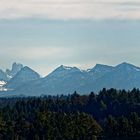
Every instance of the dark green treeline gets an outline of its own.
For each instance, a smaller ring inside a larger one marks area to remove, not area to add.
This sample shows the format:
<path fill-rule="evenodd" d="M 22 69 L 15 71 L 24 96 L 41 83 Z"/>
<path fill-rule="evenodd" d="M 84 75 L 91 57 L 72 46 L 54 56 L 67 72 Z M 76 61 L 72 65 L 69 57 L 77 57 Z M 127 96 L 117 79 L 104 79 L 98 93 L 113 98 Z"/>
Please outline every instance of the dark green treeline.
<path fill-rule="evenodd" d="M 91 93 L 87 95 L 81 95 L 76 92 L 74 94 L 65 96 L 64 95 L 58 96 L 27 97 L 15 98 L 0 98 L 0 140 L 92 140 L 103 139 L 109 140 L 118 139 L 140 139 L 140 92 L 137 88 L 130 91 L 110 89 L 108 90 L 104 89 L 98 93 L 100 94 Z"/>

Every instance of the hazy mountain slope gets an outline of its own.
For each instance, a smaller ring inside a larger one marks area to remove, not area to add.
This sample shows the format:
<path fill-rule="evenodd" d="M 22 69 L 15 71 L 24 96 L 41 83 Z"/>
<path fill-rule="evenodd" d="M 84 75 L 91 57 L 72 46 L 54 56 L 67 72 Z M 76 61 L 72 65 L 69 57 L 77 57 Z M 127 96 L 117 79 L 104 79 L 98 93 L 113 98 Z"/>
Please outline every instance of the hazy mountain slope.
<path fill-rule="evenodd" d="M 89 93 L 92 91 L 98 92 L 100 90 L 105 87 L 106 88 L 126 89 L 131 89 L 135 87 L 140 89 L 140 68 L 128 63 L 123 63 L 114 67 L 98 64 L 93 68 L 89 70 L 85 71 L 83 71 L 75 67 L 69 67 L 61 65 L 61 66 L 56 69 L 51 73 L 47 76 L 43 78 L 39 78 L 38 74 L 33 72 L 30 68 L 26 67 L 22 69 L 19 73 L 6 84 L 6 87 L 14 89 L 16 89 L 12 91 L 7 93 L 14 95 L 25 95 L 30 96 L 47 95 L 66 94 L 70 94 L 76 91 L 82 94 L 83 93 Z M 26 71 L 26 69 L 30 71 L 25 74 L 25 73 L 21 71 Z"/>
<path fill-rule="evenodd" d="M 68 94 L 72 93 L 76 90 L 80 90 L 79 86 L 85 84 L 87 79 L 91 77 L 86 73 L 79 70 L 81 69 L 75 68 L 77 67 L 72 67 L 60 66 L 47 76 L 39 80 L 35 81 L 31 83 L 25 84 L 23 87 L 17 88 L 15 92 L 22 94 L 26 91 L 28 91 L 27 93 L 39 95 L 40 94 Z"/>
<path fill-rule="evenodd" d="M 105 87 L 105 88 L 109 88 L 124 89 L 131 89 L 135 87 L 138 88 L 140 88 L 140 68 L 130 64 L 127 63 L 123 63 L 118 65 L 114 68 L 114 70 L 106 74 L 100 78 L 98 79 L 93 83 L 95 91 L 99 91 L 101 89 Z"/>
<path fill-rule="evenodd" d="M 51 73 L 47 76 L 39 80 L 34 81 L 31 83 L 27 83 L 25 84 L 21 87 L 17 88 L 14 92 L 22 94 L 26 93 L 30 93 L 30 95 L 50 94 L 52 95 L 61 94 L 69 94 L 74 92 L 75 91 L 79 92 L 80 93 L 88 93 L 92 91 L 93 89 L 93 82 L 98 78 L 96 77 L 100 77 L 114 68 L 109 66 L 98 64 L 92 69 L 86 71 L 82 71 L 79 69 L 75 67 L 69 67 L 61 65 L 61 66 L 57 68 Z M 94 74 L 98 74 L 97 76 Z"/>
<path fill-rule="evenodd" d="M 88 69 L 88 73 L 95 79 L 97 79 L 101 77 L 105 74 L 113 70 L 114 68 L 114 67 L 106 65 L 100 64 L 96 64 L 95 67 L 91 68 L 93 69 Z"/>
<path fill-rule="evenodd" d="M 40 76 L 38 73 L 26 66 L 24 67 L 11 79 L 10 80 L 5 86 L 7 89 L 14 89 L 23 85 L 24 84 L 29 82 L 33 80 L 37 80 L 41 77 Z"/>
<path fill-rule="evenodd" d="M 8 79 L 10 79 L 6 73 L 1 70 L 0 71 L 0 81 L 5 81 L 6 82 L 10 80 Z"/>

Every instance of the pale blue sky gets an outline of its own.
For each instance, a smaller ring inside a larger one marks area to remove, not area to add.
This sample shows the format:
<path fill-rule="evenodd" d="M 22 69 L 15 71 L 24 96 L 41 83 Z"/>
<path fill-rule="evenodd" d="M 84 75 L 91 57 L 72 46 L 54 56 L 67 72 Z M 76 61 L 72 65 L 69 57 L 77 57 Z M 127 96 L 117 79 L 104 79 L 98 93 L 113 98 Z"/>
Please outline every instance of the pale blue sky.
<path fill-rule="evenodd" d="M 19 62 L 29 66 L 37 71 L 42 75 L 46 75 L 61 64 L 80 67 L 85 69 L 92 67 L 97 63 L 102 63 L 111 65 L 115 65 L 124 61 L 126 61 L 140 66 L 140 5 L 139 1 L 125 0 L 121 1 L 117 0 L 111 2 L 111 0 L 104 1 L 88 0 L 89 1 L 81 0 L 71 1 L 71 3 L 67 0 L 65 2 L 62 0 L 54 1 L 50 2 L 50 0 L 40 0 L 42 1 L 35 0 L 36 4 L 31 0 L 25 0 L 20 3 L 16 0 L 11 3 L 7 0 L 0 2 L 0 7 L 5 7 L 0 10 L 0 66 L 2 69 L 9 68 L 13 62 Z M 80 12 L 76 11 L 79 7 Z M 49 8 L 46 11 L 45 8 Z"/>

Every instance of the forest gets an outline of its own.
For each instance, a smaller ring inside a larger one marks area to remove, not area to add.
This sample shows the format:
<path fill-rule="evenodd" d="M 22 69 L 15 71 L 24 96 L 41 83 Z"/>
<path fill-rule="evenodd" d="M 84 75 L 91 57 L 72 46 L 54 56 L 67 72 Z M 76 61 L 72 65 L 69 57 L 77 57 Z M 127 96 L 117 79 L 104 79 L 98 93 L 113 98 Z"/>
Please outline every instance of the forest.
<path fill-rule="evenodd" d="M 127 91 L 126 90 L 106 89 L 104 88 L 97 94 L 93 92 L 85 95 L 75 92 L 70 95 L 59 95 L 55 96 L 47 95 L 49 96 L 31 97 L 11 97 L 0 98 L 0 140 L 126 140 L 136 140 L 140 139 L 140 90 L 135 88 L 131 90 Z"/>

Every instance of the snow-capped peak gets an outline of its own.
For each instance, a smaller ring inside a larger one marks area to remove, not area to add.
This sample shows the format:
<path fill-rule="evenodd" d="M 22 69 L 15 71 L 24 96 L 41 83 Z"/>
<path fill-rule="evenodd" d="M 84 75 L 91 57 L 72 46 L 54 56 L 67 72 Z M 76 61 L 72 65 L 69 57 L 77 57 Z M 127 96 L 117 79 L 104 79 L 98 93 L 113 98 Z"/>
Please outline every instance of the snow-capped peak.
<path fill-rule="evenodd" d="M 73 67 L 61 65 L 62 66 L 60 66 L 54 70 L 55 72 L 58 71 L 56 72 L 61 71 L 69 71 L 74 72 L 75 71 L 79 71 L 81 70 L 76 67 Z"/>
<path fill-rule="evenodd" d="M 72 67 L 61 65 L 60 67 L 66 70 L 71 70 L 72 68 Z"/>
<path fill-rule="evenodd" d="M 62 66 L 60 66 L 57 68 L 52 72 L 48 75 L 45 77 L 59 77 L 64 76 L 71 73 L 77 72 L 81 72 L 80 69 L 76 68 L 78 67 L 73 67 L 61 65 Z"/>

